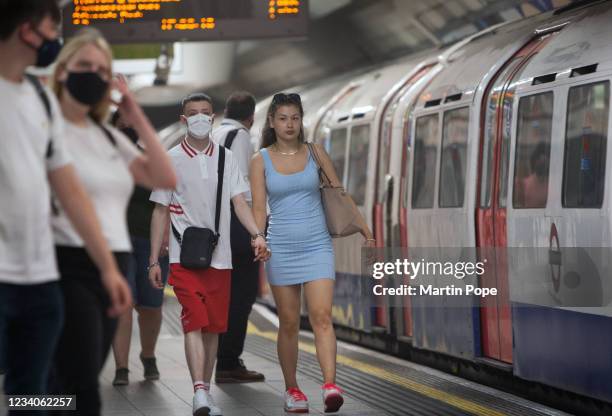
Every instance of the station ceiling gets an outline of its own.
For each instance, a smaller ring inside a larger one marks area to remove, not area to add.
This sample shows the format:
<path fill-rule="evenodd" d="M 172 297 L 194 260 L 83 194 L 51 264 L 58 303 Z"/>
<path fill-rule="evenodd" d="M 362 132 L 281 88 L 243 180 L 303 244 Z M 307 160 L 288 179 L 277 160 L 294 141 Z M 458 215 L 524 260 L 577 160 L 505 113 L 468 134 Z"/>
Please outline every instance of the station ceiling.
<path fill-rule="evenodd" d="M 495 24 L 518 19 L 568 5 L 573 0 L 309 0 L 311 20 L 308 39 L 249 41 L 238 42 L 229 81 L 218 85 L 206 85 L 205 88 L 222 108 L 223 98 L 236 89 L 252 91 L 258 98 L 298 85 L 302 85 L 353 71 L 357 72 L 376 65 L 430 49 L 441 48 Z M 152 90 L 147 95 L 160 96 Z"/>
<path fill-rule="evenodd" d="M 354 0 L 311 0 L 311 24 L 309 38 L 305 40 L 250 42 L 243 42 L 239 45 L 232 78 L 235 85 L 228 86 L 248 89 L 259 95 L 265 95 L 296 84 L 303 84 L 334 75 L 370 66 L 428 49 L 442 47 L 497 23 L 518 19 L 569 4 L 570 0 Z"/>

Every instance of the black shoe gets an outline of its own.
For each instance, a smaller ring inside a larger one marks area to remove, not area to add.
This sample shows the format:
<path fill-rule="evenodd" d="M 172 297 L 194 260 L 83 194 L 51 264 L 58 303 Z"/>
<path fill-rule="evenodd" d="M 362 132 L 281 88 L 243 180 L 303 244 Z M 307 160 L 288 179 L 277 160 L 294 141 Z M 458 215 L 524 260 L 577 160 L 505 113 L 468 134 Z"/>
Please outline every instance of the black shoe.
<path fill-rule="evenodd" d="M 116 369 L 115 377 L 112 383 L 113 386 L 119 386 L 128 385 L 129 383 L 129 370 L 126 368 L 118 368 L 120 369 Z"/>
<path fill-rule="evenodd" d="M 254 371 L 248 370 L 241 359 L 239 361 L 239 366 L 231 370 L 217 370 L 215 374 L 215 381 L 217 384 L 224 383 L 240 383 L 261 382 L 265 381 L 265 376 L 261 373 Z"/>
<path fill-rule="evenodd" d="M 140 359 L 143 365 L 144 369 L 144 376 L 145 380 L 159 380 L 160 376 L 156 363 L 156 357 L 147 358 L 140 356 Z"/>

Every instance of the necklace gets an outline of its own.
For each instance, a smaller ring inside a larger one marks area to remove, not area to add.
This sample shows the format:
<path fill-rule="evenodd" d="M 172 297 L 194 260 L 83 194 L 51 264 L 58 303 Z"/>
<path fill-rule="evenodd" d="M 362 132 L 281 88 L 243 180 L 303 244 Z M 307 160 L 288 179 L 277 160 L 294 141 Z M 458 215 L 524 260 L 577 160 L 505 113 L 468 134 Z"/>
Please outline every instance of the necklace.
<path fill-rule="evenodd" d="M 276 145 L 275 143 L 274 147 L 276 152 L 282 155 L 286 156 L 290 156 L 294 155 L 298 153 L 300 149 L 296 150 L 292 152 L 284 152 L 280 151 Z"/>

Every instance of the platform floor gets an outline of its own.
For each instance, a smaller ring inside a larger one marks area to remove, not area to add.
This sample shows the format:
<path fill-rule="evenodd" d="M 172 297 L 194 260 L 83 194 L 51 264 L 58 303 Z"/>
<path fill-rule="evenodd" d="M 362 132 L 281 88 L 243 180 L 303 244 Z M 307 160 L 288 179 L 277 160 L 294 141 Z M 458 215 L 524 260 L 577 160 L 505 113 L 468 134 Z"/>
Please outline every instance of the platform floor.
<path fill-rule="evenodd" d="M 345 404 L 337 415 L 365 416 L 396 415 L 426 416 L 439 415 L 476 415 L 480 416 L 529 415 L 563 416 L 567 414 L 488 387 L 476 384 L 432 369 L 340 342 L 338 352 L 338 384 L 346 390 Z M 142 366 L 138 358 L 139 351 L 137 331 L 135 327 L 130 358 L 130 385 L 122 387 L 113 387 L 111 383 L 114 373 L 114 360 L 110 357 L 102 373 L 101 384 L 105 416 L 187 416 L 191 414 L 192 387 L 184 356 L 183 339 L 178 320 L 180 307 L 174 298 L 167 297 L 164 308 L 164 318 L 157 353 L 161 379 L 155 383 L 142 380 Z M 266 374 L 266 381 L 261 383 L 212 385 L 212 395 L 226 416 L 268 416 L 285 415 L 282 406 L 283 380 L 276 356 L 275 337 L 275 316 L 264 307 L 257 305 L 252 313 L 244 360 L 248 367 Z M 321 378 L 311 333 L 302 332 L 300 336 L 300 354 L 297 378 L 302 389 L 309 398 L 311 415 L 324 414 L 320 393 Z M 3 403 L 0 399 L 0 414 L 4 414 Z"/>

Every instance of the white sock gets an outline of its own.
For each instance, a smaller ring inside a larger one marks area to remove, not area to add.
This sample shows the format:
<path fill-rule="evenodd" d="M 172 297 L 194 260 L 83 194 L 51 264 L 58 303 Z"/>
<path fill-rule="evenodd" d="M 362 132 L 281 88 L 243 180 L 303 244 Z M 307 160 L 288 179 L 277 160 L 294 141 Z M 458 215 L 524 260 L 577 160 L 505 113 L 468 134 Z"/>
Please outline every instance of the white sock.
<path fill-rule="evenodd" d="M 203 387 L 205 391 L 210 392 L 210 388 L 211 386 L 209 382 L 207 383 L 208 382 L 203 382 Z"/>
<path fill-rule="evenodd" d="M 209 383 L 205 383 L 202 381 L 194 381 L 193 385 L 194 387 L 194 392 L 195 392 L 200 389 L 207 391 L 208 391 L 209 387 L 209 385 L 208 384 L 208 389 L 205 385 Z"/>

